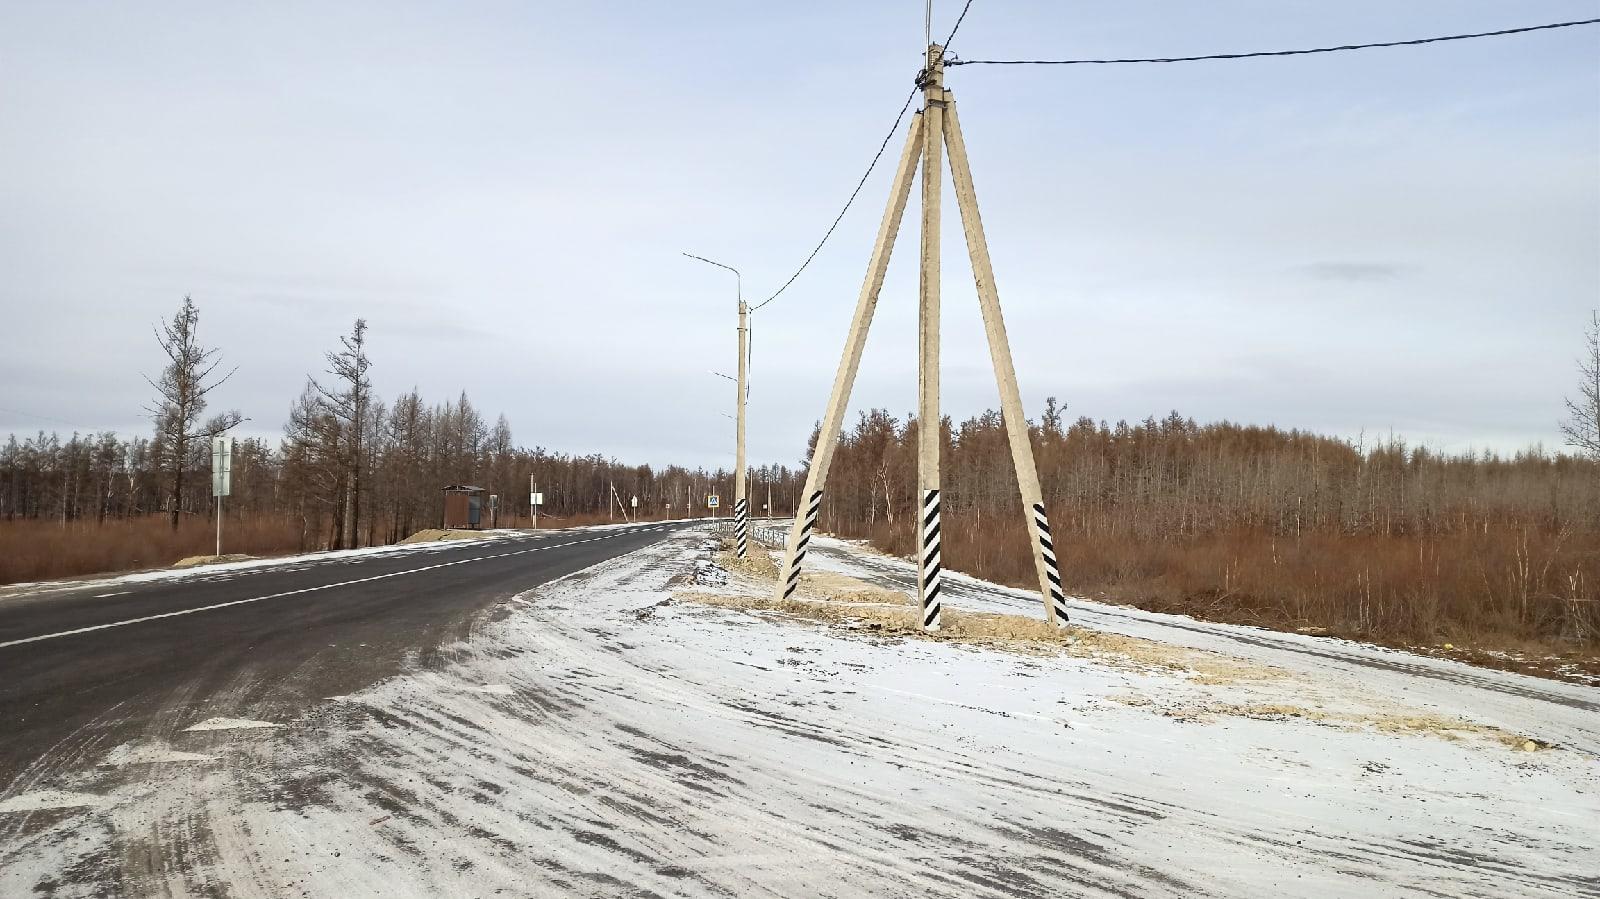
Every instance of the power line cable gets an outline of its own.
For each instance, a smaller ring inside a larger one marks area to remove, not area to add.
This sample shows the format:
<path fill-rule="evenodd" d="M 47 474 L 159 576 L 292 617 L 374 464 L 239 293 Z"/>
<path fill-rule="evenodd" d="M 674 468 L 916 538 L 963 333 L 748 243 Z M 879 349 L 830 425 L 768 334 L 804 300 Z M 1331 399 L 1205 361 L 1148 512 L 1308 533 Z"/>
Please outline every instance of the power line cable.
<path fill-rule="evenodd" d="M 781 287 L 766 299 L 751 308 L 751 312 L 758 310 L 774 300 L 791 285 L 816 257 L 824 245 L 834 232 L 842 219 L 858 196 L 898 129 L 920 88 L 914 88 L 907 96 L 889 131 L 884 138 L 866 170 L 860 179 L 844 205 L 815 247 L 800 266 Z"/>
<path fill-rule="evenodd" d="M 756 311 L 774 300 L 786 290 L 813 261 L 856 199 L 893 138 L 917 94 L 922 88 L 922 76 L 919 72 L 918 83 L 905 100 L 891 128 L 884 138 L 869 165 L 842 208 L 818 243 L 801 265 L 779 289 L 763 301 L 751 307 L 750 312 Z M 951 31 L 941 46 L 947 48 L 962 24 L 974 0 L 967 0 Z M 925 34 L 931 30 L 932 4 L 930 0 L 925 7 Z"/>
<path fill-rule="evenodd" d="M 1589 25 L 1600 24 L 1600 19 L 1588 19 L 1473 33 L 1394 41 L 1288 50 L 1260 51 L 1175 57 L 1032 60 L 963 60 L 952 56 L 944 61 L 945 66 L 978 65 L 1089 65 L 1166 63 L 1307 55 L 1358 50 L 1407 46 L 1511 35 Z M 919 73 L 918 85 L 906 98 L 891 128 L 844 205 L 817 244 L 798 268 L 773 294 L 751 308 L 752 313 L 775 300 L 790 287 L 818 255 L 858 196 L 886 150 L 922 84 Z M 954 25 L 941 46 L 948 50 L 971 8 L 972 0 L 967 0 Z M 931 8 L 925 16 L 925 29 L 931 26 Z"/>
<path fill-rule="evenodd" d="M 974 65 L 1094 65 L 1189 62 L 1197 61 L 1296 56 L 1368 49 L 1412 46 L 1443 42 L 1503 36 L 1588 25 L 1600 24 L 1600 19 L 1588 19 L 1505 29 L 1493 31 L 1405 40 L 1301 49 L 1212 54 L 1176 57 L 1033 60 L 964 60 L 952 58 L 946 61 L 946 66 Z"/>
<path fill-rule="evenodd" d="M 945 40 L 941 45 L 947 52 L 951 42 L 961 26 L 972 4 L 972 0 L 967 0 L 951 31 Z"/>

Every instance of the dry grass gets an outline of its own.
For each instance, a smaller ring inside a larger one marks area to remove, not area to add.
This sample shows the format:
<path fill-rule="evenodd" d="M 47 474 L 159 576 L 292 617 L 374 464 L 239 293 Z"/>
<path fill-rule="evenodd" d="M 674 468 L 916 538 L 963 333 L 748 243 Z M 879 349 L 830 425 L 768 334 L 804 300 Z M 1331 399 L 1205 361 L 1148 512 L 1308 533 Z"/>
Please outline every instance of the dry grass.
<path fill-rule="evenodd" d="M 809 570 L 802 573 L 798 592 L 817 598 L 848 603 L 862 603 L 895 606 L 911 605 L 914 601 L 908 593 L 882 589 L 836 572 L 821 570 Z M 749 556 L 741 561 L 732 552 L 732 540 L 724 539 L 719 542 L 719 548 L 715 561 L 726 570 L 743 574 L 775 585 L 779 574 L 779 561 L 761 547 L 752 547 Z"/>
<path fill-rule="evenodd" d="M 452 529 L 428 528 L 417 532 L 398 542 L 404 545 L 427 542 L 479 539 L 483 537 L 482 531 L 467 529 Z"/>
<path fill-rule="evenodd" d="M 203 555 L 186 557 L 172 564 L 171 568 L 182 569 L 206 565 L 245 561 L 255 558 L 247 554 L 237 553 L 227 553 L 220 555 Z"/>
<path fill-rule="evenodd" d="M 1061 524 L 1055 542 L 1068 589 L 1156 611 L 1187 614 L 1206 619 L 1360 639 L 1404 648 L 1451 643 L 1476 648 L 1556 655 L 1586 671 L 1600 672 L 1600 537 L 1503 526 L 1471 533 L 1370 535 L 1308 534 L 1297 538 L 1247 531 L 1193 538 L 1142 539 L 1112 531 L 1074 532 Z M 1030 587 L 1037 583 L 1022 519 L 984 517 L 981 529 L 973 516 L 947 512 L 943 521 L 945 566 L 1009 586 Z M 910 529 L 880 527 L 865 535 L 887 553 L 903 555 L 913 550 Z"/>
<path fill-rule="evenodd" d="M 539 530 L 611 524 L 623 524 L 628 523 L 621 514 L 613 513 L 609 515 L 604 511 L 583 513 L 570 513 L 559 517 L 542 511 L 539 516 Z M 680 510 L 674 510 L 670 513 L 663 510 L 653 512 L 629 515 L 633 522 L 648 522 L 672 520 L 690 517 Z M 531 516 L 502 514 L 498 526 L 502 528 L 528 528 L 532 526 Z M 710 522 L 707 514 L 704 519 Z"/>
<path fill-rule="evenodd" d="M 1469 737 L 1485 737 L 1513 749 L 1533 751 L 1550 747 L 1533 738 L 1462 719 L 1412 711 L 1336 712 L 1286 703 L 1242 703 L 1182 700 L 1170 703 L 1161 703 L 1141 694 L 1123 694 L 1111 697 L 1115 701 L 1132 707 L 1147 708 L 1161 715 L 1183 721 L 1209 722 L 1221 717 L 1236 717 L 1272 721 L 1297 720 L 1350 730 L 1370 729 L 1392 734 L 1422 734 L 1453 741 Z"/>
<path fill-rule="evenodd" d="M 136 519 L 110 520 L 98 526 L 92 522 L 52 523 L 40 521 L 0 522 L 0 583 L 13 583 L 166 566 L 181 559 L 215 552 L 215 524 L 204 519 L 183 519 L 175 532 L 166 517 L 152 516 Z M 228 554 L 265 555 L 297 551 L 303 547 L 299 523 L 287 518 L 260 516 L 230 516 L 224 521 L 223 548 Z"/>
<path fill-rule="evenodd" d="M 748 594 L 681 591 L 674 596 L 681 600 L 719 607 L 772 612 L 795 618 L 824 623 L 853 632 L 963 644 L 1034 655 L 1068 655 L 1139 671 L 1164 670 L 1204 683 L 1226 683 L 1282 677 L 1282 672 L 1218 654 L 1075 627 L 1054 627 L 1041 619 L 1007 614 L 971 612 L 944 607 L 941 630 L 931 633 L 921 628 L 917 610 L 908 594 L 883 590 L 837 572 L 814 572 L 802 578 L 802 589 L 787 600 L 776 597 L 776 566 L 766 575 L 756 576 L 758 593 Z M 740 564 L 724 553 L 718 564 L 737 571 Z"/>

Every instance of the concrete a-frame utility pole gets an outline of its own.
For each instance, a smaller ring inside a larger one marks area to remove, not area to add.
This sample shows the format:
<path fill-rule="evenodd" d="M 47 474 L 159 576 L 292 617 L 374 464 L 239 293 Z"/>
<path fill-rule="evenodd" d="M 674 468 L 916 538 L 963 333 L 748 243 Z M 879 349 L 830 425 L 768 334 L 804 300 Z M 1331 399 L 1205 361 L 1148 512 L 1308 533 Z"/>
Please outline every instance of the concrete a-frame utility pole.
<path fill-rule="evenodd" d="M 919 337 L 918 476 L 921 513 L 919 517 L 918 594 L 923 628 L 936 631 L 940 626 L 942 573 L 940 521 L 940 455 L 943 428 L 939 400 L 940 233 L 941 148 L 946 146 L 997 384 L 1047 621 L 1065 626 L 1068 612 L 984 232 L 953 95 L 943 87 L 943 47 L 930 44 L 919 84 L 924 93 L 924 108 L 913 119 L 900 160 L 809 467 L 802 499 L 787 545 L 779 598 L 788 598 L 798 587 L 801 567 L 820 513 L 823 493 L 863 349 L 920 157 L 923 165 Z"/>

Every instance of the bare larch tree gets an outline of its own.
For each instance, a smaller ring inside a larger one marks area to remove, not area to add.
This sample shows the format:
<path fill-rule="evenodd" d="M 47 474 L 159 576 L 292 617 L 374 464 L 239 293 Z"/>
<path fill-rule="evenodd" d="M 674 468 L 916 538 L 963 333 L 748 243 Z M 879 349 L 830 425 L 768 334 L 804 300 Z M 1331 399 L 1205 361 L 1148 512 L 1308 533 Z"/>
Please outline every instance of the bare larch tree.
<path fill-rule="evenodd" d="M 228 380 L 237 369 L 219 377 L 213 377 L 221 362 L 219 350 L 201 345 L 198 335 L 198 310 L 191 298 L 186 295 L 178 313 L 155 328 L 155 336 L 168 361 L 158 380 L 145 379 L 157 392 L 157 398 L 145 408 L 156 424 L 155 444 L 162 466 L 170 476 L 169 510 L 172 528 L 177 529 L 181 512 L 185 468 L 189 464 L 193 441 L 210 437 L 236 426 L 243 418 L 237 410 L 214 416 L 202 426 L 199 418 L 206 408 L 208 395 Z"/>
<path fill-rule="evenodd" d="M 1568 417 L 1560 426 L 1567 443 L 1591 459 L 1600 460 L 1600 311 L 1593 311 L 1585 334 L 1586 350 L 1577 362 L 1580 373 L 1579 394 L 1578 399 L 1566 398 Z"/>
<path fill-rule="evenodd" d="M 355 547 L 359 539 L 361 519 L 361 498 L 366 459 L 366 433 L 369 427 L 369 408 L 371 401 L 370 361 L 365 351 L 366 320 L 357 319 L 350 335 L 340 337 L 342 350 L 327 354 L 328 373 L 336 379 L 329 388 L 312 379 L 320 403 L 338 422 L 341 436 L 337 453 L 344 485 L 344 525 L 338 539 L 340 545 Z"/>

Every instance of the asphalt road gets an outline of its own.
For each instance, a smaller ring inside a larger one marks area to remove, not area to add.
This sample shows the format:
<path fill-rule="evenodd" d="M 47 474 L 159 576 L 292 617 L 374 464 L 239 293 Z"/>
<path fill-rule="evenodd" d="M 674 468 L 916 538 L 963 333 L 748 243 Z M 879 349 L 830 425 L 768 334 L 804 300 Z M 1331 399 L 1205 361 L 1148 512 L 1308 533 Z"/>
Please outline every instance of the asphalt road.
<path fill-rule="evenodd" d="M 522 591 L 649 544 L 692 524 L 670 523 L 611 529 L 562 531 L 394 553 L 337 558 L 146 582 L 95 584 L 0 599 L 0 794 L 40 781 L 97 753 L 137 738 L 163 740 L 197 721 L 218 716 L 284 721 L 326 697 L 360 689 L 396 672 L 405 662 L 427 661 L 467 633 L 480 613 Z"/>

